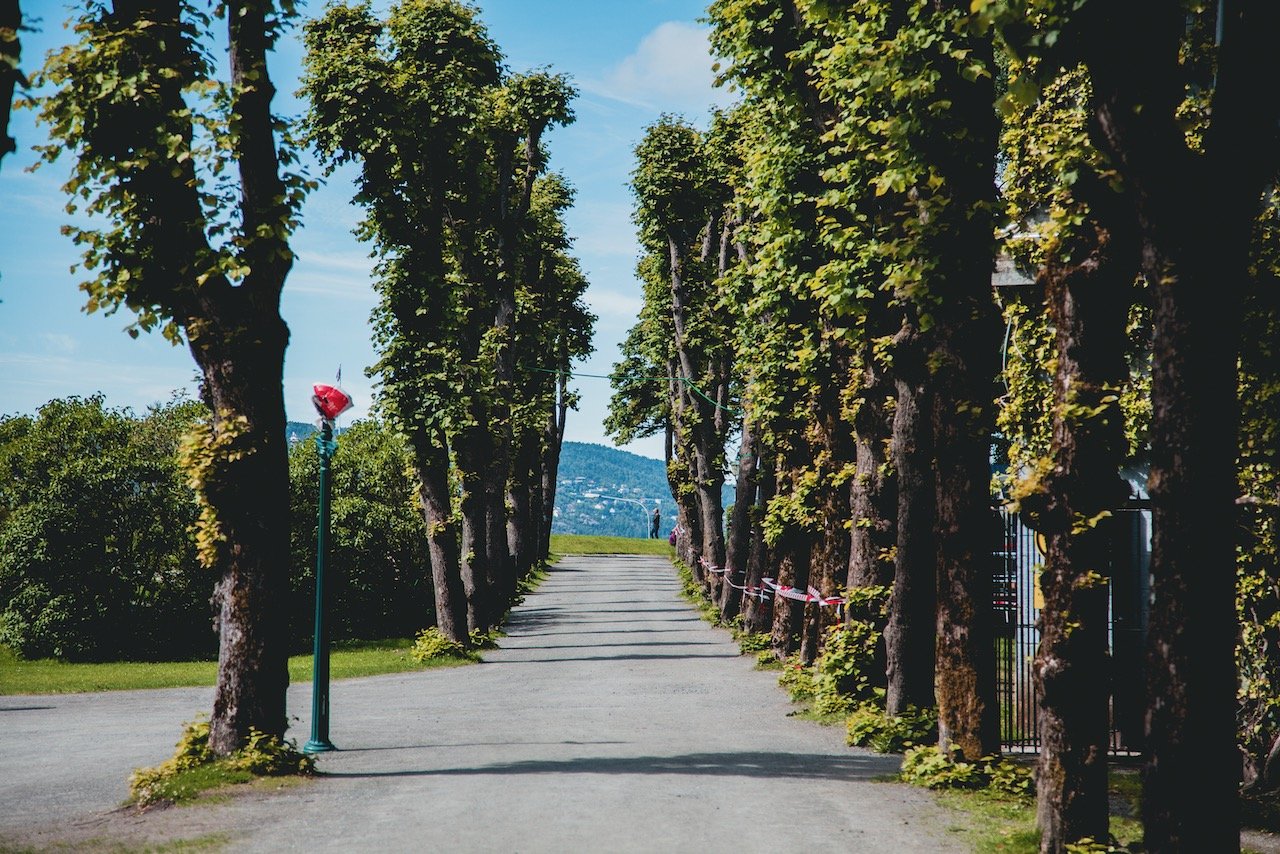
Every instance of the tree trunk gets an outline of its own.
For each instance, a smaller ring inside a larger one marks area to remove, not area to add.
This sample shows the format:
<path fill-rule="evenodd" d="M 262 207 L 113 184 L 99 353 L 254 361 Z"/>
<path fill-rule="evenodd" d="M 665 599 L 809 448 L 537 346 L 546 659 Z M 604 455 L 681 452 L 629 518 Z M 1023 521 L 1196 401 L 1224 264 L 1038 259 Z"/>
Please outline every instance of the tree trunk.
<path fill-rule="evenodd" d="M 667 462 L 666 468 L 669 488 L 676 504 L 677 518 L 677 557 L 689 567 L 695 580 L 702 582 L 706 576 L 700 559 L 703 542 L 700 511 L 695 492 L 689 489 L 694 477 L 690 467 L 688 450 L 682 447 L 678 456 L 675 443 L 678 428 L 674 425 L 668 425 L 666 433 L 664 451 Z M 679 388 L 673 388 L 673 393 L 678 394 Z M 674 418 L 679 419 L 679 407 Z"/>
<path fill-rule="evenodd" d="M 1235 538 L 1227 534 L 1236 525 L 1234 461 L 1237 436 L 1235 370 L 1236 289 L 1229 284 L 1245 277 L 1241 254 L 1229 254 L 1229 235 L 1213 241 L 1208 230 L 1198 233 L 1208 257 L 1190 258 L 1190 246 L 1148 244 L 1143 253 L 1160 261 L 1158 268 L 1167 278 L 1155 290 L 1153 370 L 1152 463 L 1148 488 L 1153 507 L 1152 600 L 1148 645 L 1147 763 L 1144 778 L 1143 817 L 1149 851 L 1238 851 L 1238 785 L 1241 767 L 1235 744 Z"/>
<path fill-rule="evenodd" d="M 513 467 L 507 490 L 507 504 L 510 509 L 506 524 L 506 543 L 513 565 L 513 577 L 517 583 L 526 576 L 533 563 L 530 552 L 531 542 L 529 535 L 531 527 L 532 497 L 540 448 L 538 435 L 527 430 L 521 432 L 517 446 L 512 455 Z"/>
<path fill-rule="evenodd" d="M 940 301 L 929 360 L 935 391 L 932 416 L 936 452 L 938 579 L 936 697 L 938 706 L 940 750 L 950 753 L 957 747 L 969 761 L 1000 752 L 992 590 L 996 561 L 992 547 L 991 444 L 996 425 L 995 406 L 1001 325 L 991 285 L 995 258 L 993 210 L 997 205 L 995 163 L 999 131 L 992 76 L 966 74 L 958 65 L 945 65 L 938 86 L 953 106 L 944 124 L 949 133 L 962 129 L 937 160 L 937 174 L 945 179 L 949 204 L 934 224 L 952 243 L 932 274 L 929 289 Z M 995 68 L 991 38 L 971 37 L 963 41 L 971 62 Z M 971 6 L 963 0 L 952 0 L 947 4 L 967 14 Z"/>
<path fill-rule="evenodd" d="M 780 586 L 792 587 L 804 590 L 808 586 L 813 539 L 811 532 L 801 528 L 793 522 L 788 522 L 775 545 L 775 551 L 779 558 L 776 583 Z M 773 600 L 772 646 L 775 656 L 780 660 L 799 650 L 804 621 L 805 603 L 779 594 Z M 779 492 L 783 493 L 792 488 L 792 479 L 797 471 L 793 465 L 778 474 Z"/>
<path fill-rule="evenodd" d="M 894 577 L 893 553 L 897 538 L 897 482 L 889 464 L 889 451 L 893 430 L 893 401 L 895 388 L 892 378 L 882 366 L 877 365 L 870 346 L 865 346 L 863 356 L 863 391 L 854 417 L 855 437 L 855 474 L 850 487 L 851 516 L 853 521 L 850 538 L 850 559 L 846 584 L 848 588 L 875 586 L 891 587 Z"/>
<path fill-rule="evenodd" d="M 234 289 L 211 284 L 198 295 L 200 310 L 183 320 L 191 351 L 203 373 L 205 392 L 212 406 L 214 439 L 226 438 L 239 453 L 218 459 L 218 475 L 205 482 L 205 495 L 223 540 L 214 595 L 219 614 L 219 665 L 210 724 L 209 748 L 223 757 L 242 747 L 253 729 L 282 739 L 286 730 L 287 651 L 278 606 L 286 594 L 290 560 L 288 473 L 284 407 L 281 380 L 289 332 L 279 313 L 280 292 L 294 259 L 283 236 L 247 241 L 245 258 L 252 272 Z M 283 220 L 284 183 L 280 178 L 271 107 L 274 90 L 265 61 L 270 42 L 266 21 L 268 3 L 245 3 L 237 15 L 229 15 L 229 60 L 235 113 L 240 117 L 239 165 L 243 226 L 248 235 L 260 235 Z"/>
<path fill-rule="evenodd" d="M 462 430 L 456 444 L 455 453 L 461 483 L 460 512 L 462 521 L 461 554 L 462 577 L 466 595 L 468 631 L 487 632 L 492 626 L 493 613 L 492 602 L 493 596 L 486 567 L 488 555 L 488 503 L 485 499 L 483 470 L 486 458 L 484 452 L 489 440 L 484 427 L 471 426 Z"/>
<path fill-rule="evenodd" d="M 449 483 L 449 463 L 448 450 L 442 435 L 429 437 L 416 433 L 411 438 L 419 490 L 419 499 L 427 526 L 436 616 L 436 627 L 446 637 L 465 646 L 469 644 L 467 599 L 462 577 L 459 550 L 459 533 L 453 519 Z"/>
<path fill-rule="evenodd" d="M 288 486 L 284 404 L 279 381 L 289 331 L 279 316 L 242 325 L 228 336 L 196 334 L 190 337 L 190 348 L 204 374 L 204 388 L 213 412 L 213 435 L 238 452 L 235 459 L 217 461 L 216 476 L 208 477 L 203 495 L 216 517 L 217 530 L 224 543 L 219 549 L 219 576 L 214 592 L 219 640 L 219 665 L 210 725 L 210 750 L 225 756 L 242 747 L 253 729 L 282 738 L 287 727 L 285 696 L 288 680 L 284 627 L 278 608 L 286 593 L 290 561 L 289 550 Z"/>
<path fill-rule="evenodd" d="M 722 580 L 717 571 L 723 568 L 725 558 L 723 509 L 721 494 L 725 476 L 720 462 L 723 454 L 723 431 L 718 429 L 723 419 L 722 410 L 703 395 L 696 394 L 691 384 L 697 383 L 702 376 L 700 354 L 691 348 L 687 327 L 687 295 L 684 274 L 684 255 L 677 237 L 669 235 L 668 242 L 675 354 L 680 382 L 675 392 L 684 400 L 677 426 L 683 446 L 689 449 L 702 538 L 700 556 L 708 569 L 702 577 L 711 601 L 718 601 Z M 712 228 L 708 225 L 702 255 L 709 256 Z M 712 374 L 708 363 L 706 374 Z"/>
<path fill-rule="evenodd" d="M 506 499 L 508 476 L 507 471 L 509 454 L 495 454 L 492 465 L 487 468 L 484 487 L 487 558 L 485 567 L 490 599 L 490 627 L 498 626 L 505 614 L 515 590 L 515 575 L 507 540 L 507 525 L 508 511 Z M 500 478 L 497 472 L 500 467 L 503 473 Z"/>
<path fill-rule="evenodd" d="M 705 562 L 707 589 L 712 601 L 718 601 L 723 581 L 722 571 L 725 563 L 724 534 L 722 491 L 724 480 L 723 472 L 709 460 L 705 449 L 695 447 L 693 451 L 697 480 L 696 494 L 700 528 L 702 533 L 702 557 Z"/>
<path fill-rule="evenodd" d="M 1128 376 L 1126 327 L 1138 262 L 1136 241 L 1097 230 L 1093 243 L 1071 247 L 1070 257 L 1081 260 L 1065 269 L 1052 263 L 1044 273 L 1050 317 L 1056 332 L 1055 408 L 1051 454 L 1053 464 L 1041 501 L 1023 500 L 1024 516 L 1047 537 L 1047 557 L 1039 582 L 1044 599 L 1040 617 L 1041 638 L 1033 668 L 1039 705 L 1040 752 L 1036 772 L 1037 814 L 1042 852 L 1057 854 L 1084 838 L 1107 839 L 1109 824 L 1107 761 L 1110 731 L 1110 681 L 1100 675 L 1110 673 L 1108 574 L 1113 544 L 1109 525 L 1098 521 L 1121 504 L 1129 492 L 1118 471 L 1128 452 L 1119 393 Z M 1096 209 L 1105 202 L 1110 188 L 1098 188 Z"/>
<path fill-rule="evenodd" d="M 752 515 L 758 489 L 756 474 L 758 456 L 753 429 L 750 421 L 743 418 L 734 502 L 726 550 L 727 581 L 720 604 L 721 617 L 727 624 L 739 614 L 743 598 L 743 591 L 737 585 L 746 585 L 747 563 L 753 530 Z"/>
<path fill-rule="evenodd" d="M 887 691 L 886 713 L 899 716 L 910 708 L 932 708 L 935 704 L 935 648 L 936 580 L 937 555 L 934 528 L 936 494 L 933 473 L 932 429 L 927 417 L 929 401 L 923 386 L 899 377 L 893 427 L 893 458 L 898 485 L 897 537 L 894 574 L 888 621 L 885 630 Z M 900 365 L 906 360 L 895 356 L 895 364 Z"/>
<path fill-rule="evenodd" d="M 21 56 L 20 41 L 16 36 L 23 20 L 18 0 L 0 0 L 0 31 L 7 31 L 12 37 L 0 43 L 0 162 L 6 154 L 16 151 L 16 140 L 8 135 L 8 130 L 15 87 L 19 78 L 18 65 Z"/>
<path fill-rule="evenodd" d="M 842 397 L 850 376 L 851 367 L 848 348 L 831 338 L 829 324 L 824 322 L 826 366 L 823 387 L 819 389 L 813 419 L 814 466 L 821 486 L 816 498 L 816 511 L 819 527 L 814 543 L 807 585 L 827 598 L 841 592 L 847 576 L 850 559 L 850 494 L 843 481 L 845 467 L 854 460 L 853 434 L 842 412 Z M 825 630 L 838 622 L 836 609 L 815 603 L 806 612 L 807 623 L 801 653 L 804 660 L 811 660 L 820 654 Z"/>
<path fill-rule="evenodd" d="M 557 398 L 555 408 L 549 415 L 544 433 L 542 481 L 543 503 L 542 529 L 543 533 L 539 547 L 539 553 L 544 560 L 549 554 L 550 537 L 554 519 L 557 485 L 558 467 L 563 441 L 568 405 L 566 376 L 562 373 L 557 378 Z"/>
<path fill-rule="evenodd" d="M 1280 60 L 1272 38 L 1280 25 L 1280 7 L 1266 3 L 1222 3 L 1212 117 L 1203 135 L 1203 152 L 1189 151 L 1177 111 L 1185 95 L 1180 55 L 1186 22 L 1183 10 L 1152 3 L 1091 6 L 1088 32 L 1102 28 L 1086 45 L 1096 116 L 1095 143 L 1117 167 L 1134 208 L 1142 242 L 1142 263 L 1153 297 L 1151 463 L 1148 486 L 1153 512 L 1148 670 L 1147 754 L 1143 796 L 1144 845 L 1153 854 L 1180 851 L 1238 852 L 1240 758 L 1235 742 L 1237 615 L 1235 597 L 1237 525 L 1235 463 L 1238 438 L 1237 361 L 1242 293 L 1248 278 L 1249 242 L 1262 191 L 1276 176 L 1274 133 L 1280 108 L 1274 97 L 1257 98 L 1256 80 L 1275 78 Z M 1115 43 L 1119 30 L 1141 25 L 1145 38 Z"/>
<path fill-rule="evenodd" d="M 744 599 L 743 622 L 745 631 L 756 634 L 769 630 L 772 624 L 772 598 L 763 588 L 762 582 L 769 559 L 770 550 L 764 538 L 763 523 L 768 504 L 774 493 L 776 482 L 770 457 L 761 449 L 756 477 L 758 484 L 757 500 L 751 511 L 751 530 L 750 549 L 747 560 L 746 585 L 750 594 Z"/>
<path fill-rule="evenodd" d="M 800 650 L 801 633 L 804 625 L 805 603 L 780 595 L 775 595 L 772 601 L 773 619 L 771 629 L 771 645 L 776 659 L 781 660 Z M 802 589 L 807 585 L 809 569 L 810 538 L 802 531 L 791 529 L 781 535 L 775 549 L 779 558 L 776 583 L 782 586 L 798 587 Z"/>

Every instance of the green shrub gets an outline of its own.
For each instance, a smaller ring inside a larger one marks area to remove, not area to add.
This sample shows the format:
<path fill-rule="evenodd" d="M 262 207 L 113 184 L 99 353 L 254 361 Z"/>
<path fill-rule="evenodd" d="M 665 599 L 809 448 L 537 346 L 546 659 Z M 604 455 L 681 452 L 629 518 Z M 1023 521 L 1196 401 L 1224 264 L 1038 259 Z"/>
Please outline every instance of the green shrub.
<path fill-rule="evenodd" d="M 933 789 L 985 789 L 1004 796 L 1019 799 L 1028 799 L 1034 792 L 1031 770 L 1005 757 L 985 757 L 975 762 L 969 762 L 950 756 L 933 746 L 921 746 L 906 750 L 899 776 L 903 781 Z"/>
<path fill-rule="evenodd" d="M 802 702 L 813 699 L 816 689 L 812 669 L 804 664 L 797 655 L 792 655 L 782 662 L 782 671 L 779 677 L 779 683 L 788 693 L 793 702 Z"/>
<path fill-rule="evenodd" d="M 1065 847 L 1067 854 L 1121 854 L 1130 850 L 1128 847 L 1118 847 L 1110 843 L 1099 842 L 1087 837 L 1073 843 L 1067 843 Z"/>
<path fill-rule="evenodd" d="M 821 653 L 814 665 L 815 710 L 824 713 L 847 713 L 858 704 L 877 698 L 873 675 L 880 632 L 872 623 L 863 620 L 832 626 L 826 633 Z"/>
<path fill-rule="evenodd" d="M 855 709 L 846 721 L 847 743 L 853 746 L 862 746 L 881 753 L 900 753 L 917 746 L 937 743 L 937 709 L 930 708 L 922 709 L 910 708 L 904 715 L 889 717 L 878 703 L 865 703 Z"/>
<path fill-rule="evenodd" d="M 199 719 L 186 725 L 172 757 L 158 766 L 136 769 L 130 777 L 130 803 L 141 807 L 163 802 L 175 802 L 190 799 L 202 791 L 224 785 L 247 782 L 259 776 L 307 775 L 314 772 L 314 759 L 298 751 L 293 743 L 252 729 L 245 746 L 228 757 L 218 758 L 208 749 L 209 723 L 206 719 Z"/>
<path fill-rule="evenodd" d="M 437 627 L 431 627 L 422 630 L 417 634 L 414 644 L 410 651 L 411 658 L 420 663 L 441 658 L 452 657 L 462 658 L 467 656 L 467 651 L 461 643 L 452 640 L 443 635 Z"/>
<path fill-rule="evenodd" d="M 757 652 L 756 659 L 756 668 L 764 670 L 777 670 L 783 668 L 783 663 L 778 660 L 771 649 Z"/>
<path fill-rule="evenodd" d="M 472 649 L 495 649 L 499 646 L 497 640 L 502 634 L 499 629 L 492 629 L 487 632 L 476 629 L 469 633 L 470 644 Z"/>
<path fill-rule="evenodd" d="M 771 647 L 771 638 L 770 634 L 762 632 L 758 633 L 744 633 L 738 634 L 737 639 L 740 649 L 743 654 L 755 653 L 769 650 Z"/>
<path fill-rule="evenodd" d="M 430 573 L 415 570 L 430 565 L 427 524 L 415 499 L 416 492 L 406 441 L 383 421 L 362 418 L 338 433 L 329 476 L 331 492 L 329 534 L 326 544 L 326 593 L 331 598 L 329 632 L 333 640 L 409 637 L 422 625 L 434 623 L 434 590 Z M 320 459 L 314 436 L 295 442 L 289 452 L 291 543 L 290 639 L 294 652 L 308 649 L 313 635 Z"/>
<path fill-rule="evenodd" d="M 195 542 L 189 530 L 198 514 L 193 494 L 178 467 L 176 451 L 180 437 L 201 414 L 203 406 L 178 397 L 137 417 L 131 410 L 107 408 L 101 395 L 48 401 L 35 416 L 0 416 L 0 641 L 28 660 L 55 658 L 66 661 L 167 660 L 201 657 L 216 652 L 216 637 L 210 629 L 209 577 L 196 570 Z"/>
<path fill-rule="evenodd" d="M 245 745 L 231 757 L 230 761 L 236 769 L 245 771 L 256 776 L 280 776 L 311 773 L 314 769 L 314 759 L 310 756 L 297 751 L 295 743 L 262 733 L 252 728 L 249 737 Z"/>

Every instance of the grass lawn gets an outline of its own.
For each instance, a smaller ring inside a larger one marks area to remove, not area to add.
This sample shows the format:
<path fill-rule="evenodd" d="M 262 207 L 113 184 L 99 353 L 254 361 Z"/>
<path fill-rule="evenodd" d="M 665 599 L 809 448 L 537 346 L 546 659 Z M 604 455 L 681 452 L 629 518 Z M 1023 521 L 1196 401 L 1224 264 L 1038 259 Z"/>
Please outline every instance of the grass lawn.
<path fill-rule="evenodd" d="M 675 552 L 666 539 L 652 539 L 633 537 L 599 536 L 552 534 L 550 544 L 550 550 L 553 556 L 576 554 L 637 554 L 669 557 Z"/>
<path fill-rule="evenodd" d="M 50 659 L 26 661 L 19 659 L 8 647 L 0 646 L 0 695 L 70 693 L 177 687 L 214 686 L 217 673 L 217 661 L 76 663 L 68 663 Z M 413 640 L 405 639 L 335 642 L 331 651 L 330 678 L 338 679 L 419 670 L 470 663 L 468 659 L 439 659 L 420 664 L 408 656 Z M 665 539 L 564 535 L 552 535 L 552 563 L 559 554 L 644 554 L 670 556 L 673 550 Z M 310 682 L 312 674 L 312 655 L 293 655 L 289 660 L 290 683 Z M 539 576 L 530 582 L 535 586 Z"/>
<path fill-rule="evenodd" d="M 22 661 L 8 648 L 0 646 L 0 695 L 66 693 L 175 687 L 214 686 L 218 667 L 215 661 L 163 662 L 66 663 L 53 660 Z M 463 660 L 432 661 L 422 665 L 409 657 L 412 639 L 391 639 L 375 641 L 335 642 L 331 651 L 330 676 L 335 679 L 409 671 L 468 663 Z M 290 683 L 310 682 L 312 674 L 312 655 L 292 656 L 289 660 Z"/>

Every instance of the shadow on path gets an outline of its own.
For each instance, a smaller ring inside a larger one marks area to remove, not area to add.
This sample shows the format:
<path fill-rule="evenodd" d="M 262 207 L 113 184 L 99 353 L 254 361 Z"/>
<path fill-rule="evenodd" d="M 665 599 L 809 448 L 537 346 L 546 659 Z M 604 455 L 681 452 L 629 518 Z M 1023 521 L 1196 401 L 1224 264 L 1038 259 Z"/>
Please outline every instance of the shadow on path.
<path fill-rule="evenodd" d="M 669 774 L 763 778 L 822 779 L 844 781 L 883 779 L 896 773 L 899 765 L 898 757 L 862 756 L 839 756 L 774 752 L 726 752 L 722 753 L 695 753 L 672 756 L 606 757 L 585 757 L 563 760 L 532 760 L 472 767 L 376 772 L 323 772 L 323 776 L 334 778 L 364 778 L 475 775 L 562 774 Z"/>

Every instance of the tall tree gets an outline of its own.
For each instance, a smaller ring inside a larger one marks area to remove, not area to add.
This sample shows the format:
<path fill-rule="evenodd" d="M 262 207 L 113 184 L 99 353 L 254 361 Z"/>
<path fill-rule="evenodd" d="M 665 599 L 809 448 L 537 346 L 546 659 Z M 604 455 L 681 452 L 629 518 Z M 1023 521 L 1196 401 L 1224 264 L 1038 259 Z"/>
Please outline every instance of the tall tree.
<path fill-rule="evenodd" d="M 25 84 L 25 79 L 19 69 L 21 54 L 21 44 L 18 33 L 22 25 L 22 15 L 18 0 L 0 0 L 0 162 L 6 154 L 16 151 L 16 141 L 7 134 L 15 89 L 18 84 Z"/>
<path fill-rule="evenodd" d="M 1085 64 L 1091 81 L 1092 141 L 1113 166 L 1139 236 L 1142 271 L 1152 287 L 1153 319 L 1151 461 L 1148 489 L 1153 507 L 1152 600 L 1148 645 L 1147 757 L 1143 802 L 1144 840 L 1149 851 L 1238 850 L 1239 757 L 1235 745 L 1235 537 L 1203 537 L 1202 530 L 1235 531 L 1237 523 L 1235 461 L 1239 424 L 1236 380 L 1243 301 L 1248 290 L 1250 242 L 1263 191 L 1278 171 L 1275 141 L 1280 96 L 1268 90 L 1260 95 L 1251 82 L 1276 76 L 1280 59 L 1270 44 L 1280 27 L 1280 10 L 1270 3 L 1226 0 L 1215 8 L 1202 7 L 1189 15 L 1180 6 L 1148 2 L 1127 5 L 1046 3 L 1030 19 L 1023 4 L 995 4 L 1007 39 L 1019 50 L 1046 58 L 1049 69 Z M 1207 15 L 1217 35 L 1209 79 L 1198 76 L 1186 43 Z M 1186 134 L 1184 108 L 1189 88 L 1211 91 L 1212 110 L 1198 134 Z M 1142 39 L 1126 37 L 1141 26 Z"/>
<path fill-rule="evenodd" d="M 374 243 L 381 257 L 375 284 L 381 298 L 373 319 L 380 359 L 371 370 L 379 376 L 382 406 L 409 441 L 429 534 L 438 626 L 447 637 L 466 644 L 470 629 L 481 625 L 488 602 L 483 577 L 464 576 L 463 554 L 452 494 L 450 444 L 468 424 L 465 359 L 456 342 L 481 335 L 469 314 L 455 259 L 450 256 L 449 200 L 478 193 L 477 163 L 484 149 L 475 125 L 486 91 L 500 82 L 500 54 L 468 6 L 448 0 L 415 0 L 396 5 L 386 23 L 375 20 L 368 5 L 333 5 L 304 29 L 307 54 L 303 90 L 311 101 L 306 126 L 310 140 L 327 163 L 359 162 L 358 195 L 368 213 L 357 235 Z"/>
<path fill-rule="evenodd" d="M 368 212 L 359 234 L 376 245 L 381 303 L 375 314 L 382 399 L 414 449 L 431 538 L 440 629 L 457 641 L 494 626 L 515 594 L 518 570 L 511 558 L 512 544 L 528 560 L 529 488 L 538 451 L 522 406 L 520 424 L 513 417 L 518 346 L 542 357 L 544 345 L 562 348 L 566 361 L 580 354 L 591 325 L 577 301 L 585 282 L 564 253 L 560 213 L 567 201 L 567 188 L 535 212 L 536 189 L 547 162 L 541 138 L 549 126 L 569 122 L 572 89 L 563 78 L 550 74 L 506 75 L 500 53 L 471 6 L 456 0 L 407 0 L 394 6 L 385 22 L 375 19 L 368 4 L 333 5 L 307 27 L 307 70 L 303 88 L 312 103 L 307 125 L 313 144 L 330 165 L 353 160 L 361 166 L 358 197 Z M 520 333 L 521 300 L 531 312 L 543 301 L 553 310 L 542 337 Z M 519 472 L 511 469 L 516 450 L 521 451 Z M 516 506 L 508 525 L 507 500 Z"/>
<path fill-rule="evenodd" d="M 903 308 L 903 322 L 892 357 L 899 393 L 897 415 L 913 409 L 902 392 L 914 393 L 920 416 L 911 444 L 932 473 L 934 546 L 929 547 L 936 571 L 936 689 L 940 747 L 972 759 L 999 751 L 990 587 L 992 578 L 990 453 L 999 347 L 998 320 L 991 288 L 994 248 L 996 122 L 991 39 L 971 26 L 968 3 L 907 1 L 860 5 L 835 13 L 805 4 L 807 19 L 838 45 L 817 62 L 816 90 L 825 102 L 837 106 L 831 139 L 867 156 L 865 165 L 849 157 L 847 169 L 871 169 L 876 198 L 851 198 L 865 213 L 872 237 L 867 254 Z M 898 467 L 899 508 L 914 491 L 906 473 Z M 923 490 L 905 505 L 927 513 L 929 501 Z M 928 521 L 912 521 L 915 531 L 928 530 Z M 900 516 L 898 537 L 910 536 Z M 895 446 L 909 443 L 895 431 Z"/>
<path fill-rule="evenodd" d="M 512 451 L 516 430 L 511 414 L 515 395 L 517 290 L 520 280 L 529 270 L 521 264 L 522 243 L 529 239 L 531 202 L 536 180 L 545 171 L 547 158 L 542 143 L 543 134 L 553 126 L 570 124 L 574 118 L 570 105 L 577 92 L 564 77 L 539 72 L 509 76 L 492 98 L 491 152 L 489 156 L 493 184 L 484 195 L 493 238 L 494 263 L 481 268 L 493 271 L 489 285 L 493 296 L 493 325 L 487 336 L 487 349 L 492 351 L 494 384 L 492 403 L 488 411 L 492 454 L 485 472 L 484 487 L 488 500 L 488 571 L 495 594 L 508 600 L 515 595 L 517 575 L 527 569 L 513 564 L 507 514 L 508 482 L 512 475 Z M 520 541 L 526 522 L 516 514 L 514 537 Z"/>
<path fill-rule="evenodd" d="M 813 324 L 821 328 L 824 317 L 847 315 L 833 330 L 855 326 L 869 337 L 855 349 L 861 371 L 888 355 L 898 398 L 892 458 L 898 482 L 895 621 L 886 637 L 892 663 L 905 680 L 898 694 L 927 702 L 936 676 L 942 742 L 972 758 L 998 750 L 993 647 L 989 642 L 989 453 L 998 339 L 990 282 L 993 255 L 995 129 L 989 41 L 966 26 L 967 4 L 909 0 L 839 6 L 807 0 L 722 0 L 712 5 L 713 43 L 734 63 L 728 74 L 756 99 L 775 129 L 770 146 L 808 147 L 813 153 L 802 161 L 819 181 L 772 184 L 757 203 L 784 211 L 777 233 L 791 235 L 789 252 L 820 304 Z M 871 311 L 879 293 L 896 307 L 887 315 Z M 906 646 L 919 638 L 927 645 L 913 655 Z M 934 612 L 933 590 L 943 590 Z M 934 652 L 946 665 L 932 668 Z M 776 253 L 757 253 L 776 264 Z"/>
<path fill-rule="evenodd" d="M 507 545 L 521 576 L 548 556 L 551 514 L 565 417 L 573 402 L 566 383 L 573 361 L 591 353 L 591 333 L 595 318 L 582 301 L 588 283 L 576 260 L 567 253 L 572 246 L 562 217 L 573 203 L 573 190 L 561 176 L 551 173 L 538 179 L 532 191 L 527 228 L 522 244 L 517 323 L 512 348 L 520 358 L 514 366 L 515 384 L 523 393 L 513 402 L 514 464 L 507 491 L 507 504 L 511 508 L 507 523 Z"/>
<path fill-rule="evenodd" d="M 705 579 L 713 598 L 719 594 L 725 559 L 723 509 L 721 493 L 725 478 L 724 447 L 730 424 L 730 367 L 724 320 L 715 288 L 724 208 L 730 194 L 724 173 L 717 168 L 705 137 L 686 123 L 667 116 L 650 126 L 636 150 L 637 164 L 631 176 L 636 200 L 635 218 L 645 250 L 659 257 L 668 281 L 674 363 L 674 407 L 678 441 L 688 454 L 702 535 L 700 558 L 711 571 Z"/>
<path fill-rule="evenodd" d="M 87 311 L 129 309 L 137 315 L 129 334 L 158 327 L 175 344 L 184 338 L 203 376 L 203 393 L 213 413 L 209 429 L 187 452 L 204 505 L 200 553 L 217 574 L 219 669 L 210 724 L 210 748 L 219 755 L 238 750 L 253 729 L 277 737 L 285 733 L 286 650 L 276 606 L 285 592 L 289 558 L 288 480 L 281 370 L 289 332 L 279 312 L 280 294 L 293 259 L 288 242 L 308 182 L 285 168 L 294 156 L 270 110 L 274 92 L 266 57 L 290 15 L 292 5 L 243 0 L 225 8 L 230 84 L 216 83 L 203 43 L 211 23 L 181 0 L 121 0 L 111 5 L 93 5 L 74 25 L 80 40 L 51 56 L 42 76 L 58 90 L 43 100 L 40 115 L 55 141 L 44 150 L 46 161 L 72 151 L 77 160 L 65 189 L 88 213 L 108 220 L 108 229 L 66 227 L 97 276 L 83 284 Z M 214 110 L 200 111 L 199 94 L 214 94 Z M 234 166 L 234 178 L 221 171 Z"/>
<path fill-rule="evenodd" d="M 1109 576 L 1115 539 L 1108 519 L 1129 495 L 1119 470 L 1130 459 L 1123 400 L 1129 380 L 1127 324 L 1137 291 L 1134 285 L 1139 263 L 1136 233 L 1123 216 L 1107 211 L 1122 202 L 1106 181 L 1106 165 L 1086 140 L 1088 81 L 1080 69 L 1072 69 L 1045 87 L 1037 103 L 1019 108 L 1017 99 L 1007 98 L 1005 196 L 1019 230 L 1011 241 L 1026 263 L 1038 268 L 1045 295 L 1046 335 L 1054 335 L 1051 388 L 1024 401 L 1007 394 L 1008 406 L 1031 410 L 1041 436 L 1020 436 L 1016 418 L 1001 419 L 1016 426 L 1009 438 L 1028 448 L 1039 444 L 1044 455 L 1021 461 L 1022 476 L 1012 488 L 1023 519 L 1045 536 L 1048 554 L 1039 580 L 1044 599 L 1040 620 L 1041 639 L 1034 663 L 1041 743 L 1036 775 L 1041 851 L 1060 852 L 1082 839 L 1105 839 L 1109 822 L 1107 760 L 1110 738 L 1111 682 L 1097 677 L 1109 671 Z M 1012 370 L 1044 371 L 1043 365 L 1027 365 Z"/>

